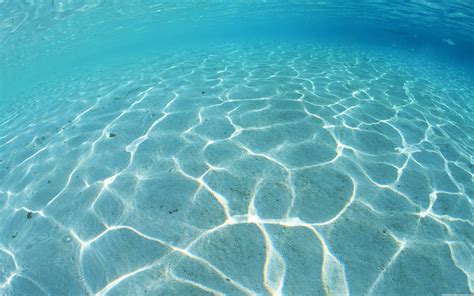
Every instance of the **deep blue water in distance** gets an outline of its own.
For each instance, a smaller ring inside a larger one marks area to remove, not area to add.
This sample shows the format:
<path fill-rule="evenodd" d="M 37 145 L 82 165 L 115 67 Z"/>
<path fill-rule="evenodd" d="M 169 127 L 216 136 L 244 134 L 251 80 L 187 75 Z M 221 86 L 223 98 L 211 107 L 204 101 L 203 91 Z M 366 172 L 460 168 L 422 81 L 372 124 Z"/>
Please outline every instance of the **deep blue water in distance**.
<path fill-rule="evenodd" d="M 374 1 L 218 1 L 0 0 L 0 295 L 430 295 L 474 293 L 472 200 L 473 196 L 474 109 L 474 4 L 470 1 Z"/>

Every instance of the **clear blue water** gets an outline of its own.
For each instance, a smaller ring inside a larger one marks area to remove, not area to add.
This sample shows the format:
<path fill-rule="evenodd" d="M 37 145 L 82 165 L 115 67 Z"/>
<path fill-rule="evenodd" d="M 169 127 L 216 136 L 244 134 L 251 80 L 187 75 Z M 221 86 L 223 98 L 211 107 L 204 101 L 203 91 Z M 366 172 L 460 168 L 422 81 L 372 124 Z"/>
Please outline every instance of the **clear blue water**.
<path fill-rule="evenodd" d="M 0 295 L 433 295 L 474 293 L 472 197 L 473 189 L 474 7 L 472 1 L 207 1 L 0 0 Z"/>

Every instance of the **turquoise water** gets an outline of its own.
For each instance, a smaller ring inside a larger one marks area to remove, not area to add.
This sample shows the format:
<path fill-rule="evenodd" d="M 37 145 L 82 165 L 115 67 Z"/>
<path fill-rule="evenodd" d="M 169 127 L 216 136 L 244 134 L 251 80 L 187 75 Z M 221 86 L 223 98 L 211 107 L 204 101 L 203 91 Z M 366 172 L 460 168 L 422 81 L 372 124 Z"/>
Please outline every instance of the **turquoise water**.
<path fill-rule="evenodd" d="M 195 2 L 125 1 L 0 1 L 0 295 L 417 295 L 468 294 L 474 292 L 472 199 L 473 193 L 473 97 L 474 7 L 471 2 L 390 1 L 290 1 Z"/>

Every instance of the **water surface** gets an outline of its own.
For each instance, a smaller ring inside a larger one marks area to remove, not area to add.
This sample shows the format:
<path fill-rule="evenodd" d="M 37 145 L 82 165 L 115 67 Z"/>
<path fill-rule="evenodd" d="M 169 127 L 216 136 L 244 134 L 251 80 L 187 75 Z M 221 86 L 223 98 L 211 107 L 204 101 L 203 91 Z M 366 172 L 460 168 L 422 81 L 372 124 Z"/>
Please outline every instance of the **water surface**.
<path fill-rule="evenodd" d="M 426 1 L 392 2 L 269 2 L 191 2 L 183 4 L 168 2 L 55 1 L 0 1 L 1 84 L 0 123 L 0 293 L 8 295 L 327 295 L 430 295 L 473 292 L 472 237 L 473 84 L 469 56 L 473 40 L 473 7 L 460 1 L 438 4 Z"/>

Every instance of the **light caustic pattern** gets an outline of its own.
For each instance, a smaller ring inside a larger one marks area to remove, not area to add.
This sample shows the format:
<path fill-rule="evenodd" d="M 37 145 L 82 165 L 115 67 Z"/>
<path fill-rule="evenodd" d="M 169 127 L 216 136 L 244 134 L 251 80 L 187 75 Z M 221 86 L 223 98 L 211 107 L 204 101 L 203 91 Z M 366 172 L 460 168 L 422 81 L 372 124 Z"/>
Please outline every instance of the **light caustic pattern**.
<path fill-rule="evenodd" d="M 263 44 L 246 48 L 232 46 L 165 57 L 137 59 L 132 66 L 102 68 L 81 77 L 43 87 L 14 111 L 6 112 L 1 124 L 0 149 L 0 290 L 5 294 L 54 295 L 106 294 L 245 295 L 337 295 L 388 294 L 415 295 L 472 292 L 472 162 L 472 86 L 448 74 L 442 78 L 426 66 L 406 65 L 402 59 L 353 50 L 308 46 Z"/>

